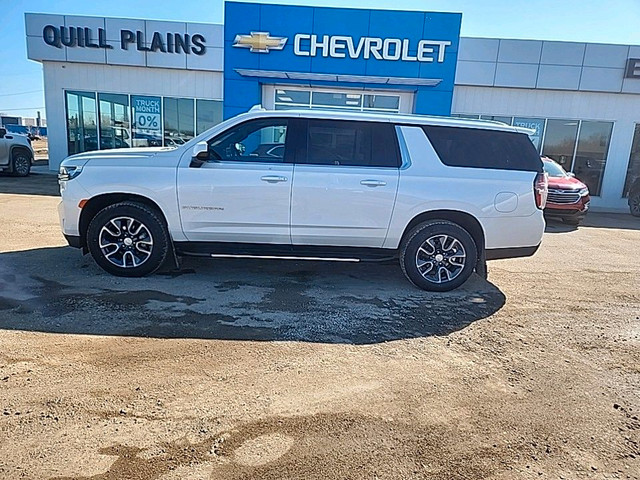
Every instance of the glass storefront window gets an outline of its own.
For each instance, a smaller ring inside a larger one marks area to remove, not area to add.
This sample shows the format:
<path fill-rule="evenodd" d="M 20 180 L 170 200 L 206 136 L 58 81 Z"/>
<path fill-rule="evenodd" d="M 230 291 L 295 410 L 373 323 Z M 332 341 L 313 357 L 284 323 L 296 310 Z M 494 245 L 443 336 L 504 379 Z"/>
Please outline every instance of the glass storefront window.
<path fill-rule="evenodd" d="M 630 157 L 623 192 L 623 197 L 626 198 L 629 196 L 629 191 L 636 181 L 640 181 L 640 124 L 636 124 L 633 139 Z"/>
<path fill-rule="evenodd" d="M 276 89 L 275 100 L 276 103 L 290 104 L 294 104 L 303 106 L 308 107 L 310 104 L 310 98 L 311 94 L 310 91 L 306 91 L 289 89 Z"/>
<path fill-rule="evenodd" d="M 203 132 L 216 125 L 222 121 L 222 101 L 206 100 L 197 99 L 196 102 L 196 136 Z"/>
<path fill-rule="evenodd" d="M 599 196 L 601 190 L 602 180 L 607 158 L 613 125 L 611 122 L 585 121 L 581 121 L 577 150 L 572 170 L 580 180 L 584 182 L 589 188 L 590 193 L 595 196 Z"/>
<path fill-rule="evenodd" d="M 100 149 L 126 148 L 131 146 L 129 132 L 130 127 L 129 116 L 129 95 L 98 93 L 98 101 L 100 125 Z"/>
<path fill-rule="evenodd" d="M 399 97 L 395 95 L 370 95 L 366 94 L 368 95 L 364 95 L 363 108 L 368 111 L 372 109 L 380 110 L 381 109 L 386 110 L 399 111 Z"/>
<path fill-rule="evenodd" d="M 538 118 L 515 117 L 513 120 L 513 125 L 526 128 L 533 130 L 536 132 L 528 136 L 538 151 L 540 151 L 542 135 L 544 128 L 545 120 Z"/>
<path fill-rule="evenodd" d="M 380 112 L 381 113 L 398 113 L 400 109 L 400 95 L 389 94 L 365 93 L 342 91 L 319 90 L 294 88 L 276 88 L 274 96 L 274 106 L 276 110 L 285 110 L 305 108 L 317 108 L 333 110 Z"/>
<path fill-rule="evenodd" d="M 98 149 L 98 136 L 96 102 L 95 93 L 91 92 L 83 92 L 67 91 L 66 94 L 68 155 L 70 155 Z"/>
<path fill-rule="evenodd" d="M 294 105 L 276 104 L 275 106 L 275 110 L 298 110 L 302 108 L 309 108 L 309 106 L 308 105 L 302 106 L 298 105 Z"/>
<path fill-rule="evenodd" d="M 480 118 L 480 116 L 479 115 L 467 114 L 452 114 L 451 116 L 456 118 L 467 119 L 474 119 L 476 120 Z"/>
<path fill-rule="evenodd" d="M 100 92 L 65 91 L 66 107 L 66 122 L 68 138 L 68 155 L 92 150 L 135 147 L 156 147 L 165 145 L 180 145 L 222 121 L 222 101 L 205 99 L 175 98 L 165 98 L 158 96 L 120 94 Z"/>
<path fill-rule="evenodd" d="M 547 123 L 542 153 L 546 156 L 556 161 L 568 172 L 572 171 L 573 158 L 578 130 L 579 120 L 567 120 L 549 119 Z"/>
<path fill-rule="evenodd" d="M 318 106 L 335 108 L 337 107 L 361 109 L 362 104 L 362 96 L 359 94 L 339 93 L 316 91 L 312 93 L 312 105 Z"/>
<path fill-rule="evenodd" d="M 162 113 L 161 98 L 156 96 L 143 96 L 131 95 L 131 102 L 133 115 L 132 142 L 134 147 L 153 147 L 162 146 Z"/>
<path fill-rule="evenodd" d="M 508 116 L 503 116 L 485 115 L 481 115 L 480 118 L 484 120 L 487 120 L 501 122 L 507 124 L 507 125 L 511 125 L 512 121 L 512 117 Z"/>
<path fill-rule="evenodd" d="M 194 127 L 194 100 L 186 98 L 172 98 L 164 97 L 164 146 L 176 146 L 181 145 L 195 136 Z"/>

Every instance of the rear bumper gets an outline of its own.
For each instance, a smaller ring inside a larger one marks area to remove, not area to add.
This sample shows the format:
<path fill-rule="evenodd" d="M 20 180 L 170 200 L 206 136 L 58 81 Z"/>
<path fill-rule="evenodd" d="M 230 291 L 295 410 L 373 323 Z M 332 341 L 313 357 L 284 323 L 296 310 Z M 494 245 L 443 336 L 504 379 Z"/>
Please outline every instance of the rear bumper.
<path fill-rule="evenodd" d="M 487 217 L 479 219 L 484 231 L 485 237 L 485 247 L 487 251 L 497 249 L 511 249 L 514 245 L 523 246 L 539 245 L 542 239 L 545 228 L 545 223 L 543 211 L 537 209 L 531 216 L 513 216 L 503 215 L 492 217 Z"/>
<path fill-rule="evenodd" d="M 492 260 L 512 258 L 528 257 L 534 255 L 540 246 L 540 244 L 530 247 L 501 248 L 493 249 L 486 249 L 486 256 L 487 260 Z"/>

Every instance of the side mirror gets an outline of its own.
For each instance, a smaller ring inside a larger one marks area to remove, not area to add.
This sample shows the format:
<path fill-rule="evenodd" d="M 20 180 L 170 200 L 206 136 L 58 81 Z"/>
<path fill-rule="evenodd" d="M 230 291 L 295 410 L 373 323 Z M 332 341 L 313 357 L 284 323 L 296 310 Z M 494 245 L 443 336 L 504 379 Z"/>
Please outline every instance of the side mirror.
<path fill-rule="evenodd" d="M 571 172 L 567 172 L 567 176 L 572 177 L 572 178 L 575 177 L 575 173 Z"/>
<path fill-rule="evenodd" d="M 4 128 L 0 128 L 0 138 L 4 138 L 7 132 L 8 131 Z"/>
<path fill-rule="evenodd" d="M 209 160 L 210 156 L 207 142 L 202 141 L 197 143 L 193 148 L 192 153 L 192 160 L 190 164 L 190 168 L 199 168 L 205 163 Z"/>
<path fill-rule="evenodd" d="M 193 148 L 192 157 L 201 160 L 207 160 L 209 157 L 208 145 L 206 141 L 201 141 L 196 144 Z"/>

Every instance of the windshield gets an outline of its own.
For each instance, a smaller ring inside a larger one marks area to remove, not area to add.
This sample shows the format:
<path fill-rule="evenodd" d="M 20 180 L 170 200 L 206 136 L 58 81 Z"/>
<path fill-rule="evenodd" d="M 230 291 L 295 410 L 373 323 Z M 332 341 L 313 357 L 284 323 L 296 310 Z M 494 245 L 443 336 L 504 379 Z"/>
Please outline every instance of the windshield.
<path fill-rule="evenodd" d="M 544 161 L 544 171 L 547 172 L 550 177 L 565 177 L 566 173 L 564 169 L 558 164 L 554 162 L 548 161 Z"/>

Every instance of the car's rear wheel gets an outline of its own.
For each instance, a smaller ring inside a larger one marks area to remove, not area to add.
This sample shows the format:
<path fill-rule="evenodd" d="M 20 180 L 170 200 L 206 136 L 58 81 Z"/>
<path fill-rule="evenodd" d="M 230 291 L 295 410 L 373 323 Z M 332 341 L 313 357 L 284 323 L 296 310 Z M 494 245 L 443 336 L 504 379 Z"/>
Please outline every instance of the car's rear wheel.
<path fill-rule="evenodd" d="M 629 198 L 629 202 L 630 212 L 633 216 L 640 217 L 640 189 L 636 192 L 631 194 Z"/>
<path fill-rule="evenodd" d="M 31 159 L 29 155 L 25 152 L 21 150 L 17 150 L 12 156 L 11 170 L 14 176 L 25 177 L 30 174 L 31 166 Z"/>
<path fill-rule="evenodd" d="M 457 288 L 467 280 L 473 271 L 478 259 L 478 250 L 474 240 L 467 230 L 455 223 L 445 220 L 432 220 L 416 226 L 407 236 L 401 247 L 400 263 L 405 276 L 415 285 L 424 290 L 444 292 Z"/>
<path fill-rule="evenodd" d="M 89 251 L 97 264 L 109 273 L 119 276 L 134 277 L 140 277 L 153 273 L 165 263 L 169 250 L 169 234 L 159 212 L 149 206 L 134 202 L 122 202 L 104 208 L 96 214 L 88 226 L 86 240 Z"/>

